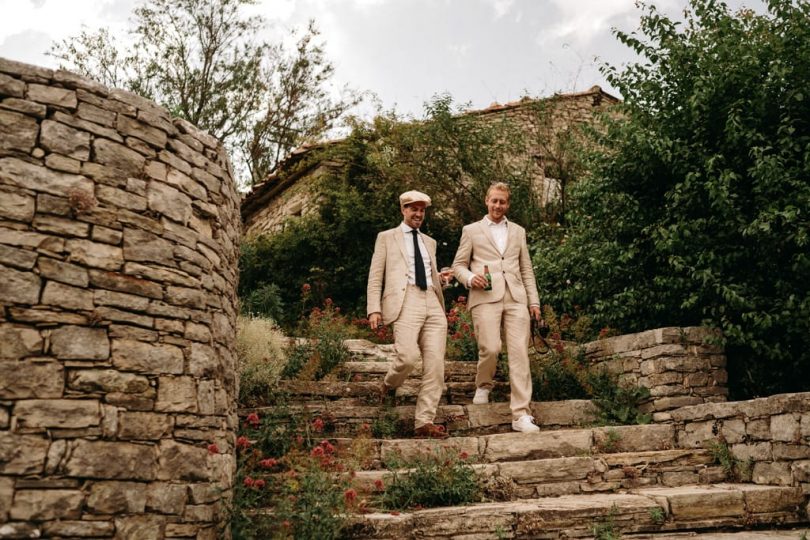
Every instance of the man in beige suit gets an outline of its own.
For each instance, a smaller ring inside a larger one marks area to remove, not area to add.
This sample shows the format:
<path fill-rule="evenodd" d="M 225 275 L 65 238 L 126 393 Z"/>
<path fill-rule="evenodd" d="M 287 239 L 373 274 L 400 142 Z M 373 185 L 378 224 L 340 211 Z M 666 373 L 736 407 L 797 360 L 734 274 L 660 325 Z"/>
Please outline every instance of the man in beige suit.
<path fill-rule="evenodd" d="M 463 227 L 460 244 L 453 263 L 454 276 L 469 288 L 468 306 L 471 311 L 479 353 L 474 404 L 486 404 L 492 387 L 498 356 L 502 348 L 501 333 L 503 328 L 508 353 L 511 394 L 512 427 L 514 431 L 530 432 L 539 431 L 531 415 L 530 404 L 532 388 L 528 354 L 530 335 L 530 316 L 540 321 L 539 297 L 534 274 L 528 252 L 525 229 L 507 219 L 506 214 L 510 205 L 510 189 L 505 183 L 495 183 L 489 189 L 485 200 L 488 213 L 481 221 Z M 489 270 L 492 281 L 490 290 L 486 290 L 485 265 Z"/>
<path fill-rule="evenodd" d="M 418 191 L 408 191 L 399 196 L 403 221 L 398 227 L 378 233 L 370 268 L 367 287 L 367 312 L 371 328 L 375 329 L 381 324 L 393 324 L 396 355 L 379 389 L 383 397 L 401 385 L 421 359 L 422 363 L 422 381 L 416 405 L 415 420 L 415 434 L 420 437 L 443 438 L 449 436 L 443 428 L 433 423 L 444 386 L 444 361 L 447 327 L 441 283 L 436 264 L 436 241 L 418 231 L 424 220 L 426 209 L 431 203 L 430 197 Z"/>

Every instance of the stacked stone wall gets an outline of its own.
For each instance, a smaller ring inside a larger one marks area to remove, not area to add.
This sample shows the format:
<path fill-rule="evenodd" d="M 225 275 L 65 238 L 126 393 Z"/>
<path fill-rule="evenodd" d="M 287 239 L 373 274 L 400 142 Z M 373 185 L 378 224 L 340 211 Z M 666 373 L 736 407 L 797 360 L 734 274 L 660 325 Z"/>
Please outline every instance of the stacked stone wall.
<path fill-rule="evenodd" d="M 736 463 L 726 463 L 734 467 L 733 473 L 746 480 L 759 484 L 794 486 L 801 486 L 804 495 L 810 495 L 810 392 L 778 395 L 739 402 L 711 403 L 684 407 L 658 416 L 658 421 L 675 423 L 677 445 L 682 448 L 699 448 L 720 445 L 728 448 Z"/>
<path fill-rule="evenodd" d="M 0 402 L 0 537 L 216 538 L 232 483 L 236 391 L 234 348 L 238 246 L 240 232 L 239 201 L 225 151 L 219 141 L 140 96 L 106 87 L 64 71 L 53 71 L 0 59 Z"/>
<path fill-rule="evenodd" d="M 619 380 L 629 385 L 642 386 L 650 390 L 651 400 L 646 410 L 656 413 L 690 405 L 726 401 L 728 393 L 727 383 L 726 358 L 722 347 L 715 343 L 717 336 L 713 330 L 697 327 L 670 327 L 614 337 L 588 343 L 584 346 L 586 357 L 592 365 L 601 366 L 618 375 Z"/>

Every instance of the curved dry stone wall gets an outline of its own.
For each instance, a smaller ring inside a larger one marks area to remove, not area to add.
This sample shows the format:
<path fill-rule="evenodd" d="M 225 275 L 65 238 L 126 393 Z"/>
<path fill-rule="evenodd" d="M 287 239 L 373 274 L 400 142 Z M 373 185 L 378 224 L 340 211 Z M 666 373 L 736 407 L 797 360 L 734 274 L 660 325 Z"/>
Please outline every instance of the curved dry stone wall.
<path fill-rule="evenodd" d="M 0 537 L 217 538 L 235 467 L 233 452 L 236 388 L 233 349 L 235 331 L 239 201 L 225 151 L 217 140 L 137 95 L 107 88 L 67 72 L 49 70 L 0 59 L 0 428 Z"/>

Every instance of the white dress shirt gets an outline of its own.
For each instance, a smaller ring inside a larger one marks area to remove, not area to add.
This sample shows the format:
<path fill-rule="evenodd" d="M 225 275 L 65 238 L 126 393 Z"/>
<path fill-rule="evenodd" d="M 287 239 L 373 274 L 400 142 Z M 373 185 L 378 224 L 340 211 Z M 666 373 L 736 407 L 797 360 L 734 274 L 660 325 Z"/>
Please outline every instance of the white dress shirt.
<path fill-rule="evenodd" d="M 415 278 L 415 263 L 413 239 L 412 231 L 414 229 L 402 222 L 400 227 L 403 232 L 406 251 L 408 258 L 408 284 L 416 285 Z M 417 234 L 420 251 L 425 268 L 425 274 L 429 288 L 432 284 L 432 278 L 431 261 L 430 256 L 421 236 L 421 232 Z"/>
<path fill-rule="evenodd" d="M 507 219 L 505 215 L 499 223 L 494 222 L 486 215 L 484 219 L 489 228 L 498 251 L 503 255 L 507 245 L 508 236 Z M 467 288 L 470 288 L 472 280 L 474 276 L 470 276 L 467 281 Z"/>
<path fill-rule="evenodd" d="M 502 255 L 504 254 L 507 244 L 508 237 L 507 218 L 504 216 L 499 223 L 494 223 L 487 215 L 484 218 L 494 239 L 496 246 L 501 254 Z"/>

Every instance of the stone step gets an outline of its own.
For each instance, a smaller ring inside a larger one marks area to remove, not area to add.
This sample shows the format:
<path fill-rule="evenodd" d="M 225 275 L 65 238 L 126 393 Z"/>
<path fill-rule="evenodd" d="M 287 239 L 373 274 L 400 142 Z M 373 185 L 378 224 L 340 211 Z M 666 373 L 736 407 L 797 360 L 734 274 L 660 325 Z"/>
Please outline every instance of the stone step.
<path fill-rule="evenodd" d="M 664 533 L 646 533 L 625 535 L 621 536 L 623 540 L 719 540 L 797 540 L 810 537 L 810 527 L 806 528 L 772 529 L 764 530 L 748 530 L 736 532 L 698 532 L 692 531 L 688 532 Z"/>
<path fill-rule="evenodd" d="M 333 400 L 339 399 L 354 398 L 360 403 L 377 404 L 379 400 L 379 388 L 382 378 L 377 380 L 356 382 L 333 380 L 310 381 L 306 380 L 281 380 L 278 385 L 278 391 L 287 394 L 292 402 L 303 401 L 319 398 Z M 471 402 L 476 387 L 474 381 L 467 382 L 446 382 L 446 391 L 442 394 L 441 403 L 446 404 L 467 404 Z M 409 378 L 396 391 L 395 404 L 415 404 L 421 384 L 421 380 L 417 378 Z M 509 388 L 508 383 L 496 381 L 492 392 L 497 396 L 508 396 Z"/>
<path fill-rule="evenodd" d="M 357 399 L 347 399 L 307 401 L 289 406 L 289 413 L 298 418 L 322 418 L 327 426 L 329 434 L 340 436 L 352 436 L 362 431 L 363 424 L 371 426 L 383 419 L 396 422 L 400 435 L 404 436 L 412 433 L 415 410 L 414 405 L 404 405 L 393 407 L 384 407 L 359 403 Z M 511 432 L 512 415 L 508 403 L 501 402 L 482 405 L 440 405 L 434 422 L 443 425 L 454 435 L 479 435 L 504 432 Z M 596 416 L 596 410 L 591 400 L 569 400 L 549 402 L 531 402 L 532 413 L 538 426 L 544 430 L 586 426 L 593 423 Z M 260 415 L 272 414 L 273 407 L 239 409 L 239 416 L 243 418 L 254 411 Z"/>
<path fill-rule="evenodd" d="M 594 526 L 610 530 L 615 535 L 633 533 L 676 532 L 722 529 L 739 529 L 757 526 L 805 523 L 805 497 L 799 488 L 778 486 L 761 486 L 745 484 L 718 484 L 709 486 L 685 486 L 635 489 L 625 493 L 596 493 L 527 499 L 511 502 L 482 503 L 465 506 L 445 507 L 422 510 L 354 515 L 345 536 L 352 538 L 399 539 L 434 537 L 446 539 L 528 538 L 539 539 L 594 538 Z"/>
<path fill-rule="evenodd" d="M 385 463 L 408 461 L 424 453 L 441 449 L 466 454 L 473 462 L 482 463 L 511 462 L 554 458 L 591 456 L 597 454 L 634 453 L 676 449 L 674 425 L 644 425 L 553 430 L 530 433 L 515 432 L 475 436 L 454 436 L 443 440 L 421 439 L 366 439 L 363 443 L 365 451 L 372 468 L 384 468 Z M 342 452 L 350 452 L 355 438 L 335 438 L 330 440 Z"/>
<path fill-rule="evenodd" d="M 343 363 L 338 370 L 338 378 L 355 382 L 370 381 L 380 381 L 388 371 L 391 362 L 385 360 L 378 361 L 351 361 Z M 474 382 L 477 371 L 477 362 L 445 361 L 445 382 Z M 420 364 L 409 374 L 409 379 L 420 379 L 422 372 Z"/>
<path fill-rule="evenodd" d="M 669 487 L 725 481 L 725 474 L 720 466 L 713 465 L 713 457 L 707 450 L 670 450 L 569 457 L 472 465 L 483 481 L 484 497 L 493 500 L 508 500 L 598 492 L 616 491 L 644 486 L 665 486 Z M 386 487 L 392 480 L 394 471 L 388 470 L 357 471 L 352 485 L 362 494 L 373 494 L 379 490 L 376 483 L 381 482 Z M 408 470 L 396 470 L 396 475 L 408 475 Z"/>

